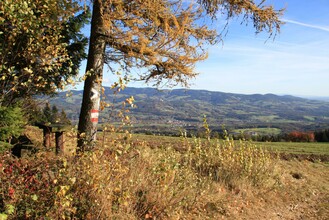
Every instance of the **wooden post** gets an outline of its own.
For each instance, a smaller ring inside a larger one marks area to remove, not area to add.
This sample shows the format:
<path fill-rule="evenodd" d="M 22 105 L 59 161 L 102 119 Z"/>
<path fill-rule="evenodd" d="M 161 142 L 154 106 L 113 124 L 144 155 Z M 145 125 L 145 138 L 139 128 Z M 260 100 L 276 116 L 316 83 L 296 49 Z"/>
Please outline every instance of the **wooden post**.
<path fill-rule="evenodd" d="M 45 148 L 50 148 L 51 144 L 51 127 L 43 127 L 43 133 L 44 137 L 43 144 Z"/>
<path fill-rule="evenodd" d="M 56 154 L 60 154 L 64 153 L 64 132 L 62 131 L 59 131 L 55 132 L 56 150 Z"/>
<path fill-rule="evenodd" d="M 64 153 L 64 139 L 65 125 L 61 124 L 56 124 L 46 125 L 42 123 L 36 123 L 36 127 L 37 126 L 42 129 L 43 129 L 43 136 L 44 138 L 43 143 L 45 148 L 50 148 L 51 146 L 51 137 L 54 132 L 55 134 L 55 144 L 56 154 L 60 154 Z"/>

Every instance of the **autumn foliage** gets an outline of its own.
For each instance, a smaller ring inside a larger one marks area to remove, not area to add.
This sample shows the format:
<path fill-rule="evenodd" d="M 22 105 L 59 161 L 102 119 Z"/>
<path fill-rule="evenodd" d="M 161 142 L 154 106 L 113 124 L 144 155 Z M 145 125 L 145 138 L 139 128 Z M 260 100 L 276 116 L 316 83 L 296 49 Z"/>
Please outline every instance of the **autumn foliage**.
<path fill-rule="evenodd" d="M 286 141 L 299 142 L 313 142 L 315 141 L 315 137 L 314 132 L 302 132 L 294 131 L 290 133 L 289 133 L 286 138 Z"/>
<path fill-rule="evenodd" d="M 71 77 L 75 75 L 80 62 L 84 55 L 84 47 L 87 42 L 79 33 L 81 26 L 81 22 L 73 19 L 74 15 L 79 12 L 78 4 L 68 0 L 43 0 L 35 1 L 13 0 L 3 0 L 0 4 L 0 105 L 10 106 L 18 100 L 24 98 L 37 94 L 49 94 L 53 93 L 58 89 L 63 89 L 67 84 L 71 82 Z M 74 21 L 76 28 L 72 26 Z"/>

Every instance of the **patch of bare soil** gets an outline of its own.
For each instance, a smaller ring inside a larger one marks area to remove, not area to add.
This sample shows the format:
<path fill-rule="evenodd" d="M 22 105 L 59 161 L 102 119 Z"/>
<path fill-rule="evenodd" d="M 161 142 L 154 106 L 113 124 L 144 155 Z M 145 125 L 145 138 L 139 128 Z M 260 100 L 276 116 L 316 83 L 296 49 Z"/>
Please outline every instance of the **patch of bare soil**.
<path fill-rule="evenodd" d="M 299 154 L 285 153 L 281 153 L 280 156 L 281 159 L 284 160 L 290 160 L 297 159 L 298 161 L 302 161 L 306 160 L 312 162 L 329 162 L 329 155 L 325 155 L 311 154 Z"/>

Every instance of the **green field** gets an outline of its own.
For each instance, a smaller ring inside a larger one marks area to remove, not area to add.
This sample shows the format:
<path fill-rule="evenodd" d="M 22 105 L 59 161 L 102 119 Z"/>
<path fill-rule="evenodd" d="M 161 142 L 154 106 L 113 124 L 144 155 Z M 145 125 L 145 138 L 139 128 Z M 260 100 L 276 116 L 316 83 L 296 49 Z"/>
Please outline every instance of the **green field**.
<path fill-rule="evenodd" d="M 310 143 L 289 142 L 257 142 L 258 147 L 259 146 L 263 146 L 271 150 L 282 152 L 298 154 L 308 154 L 325 155 L 329 155 L 329 143 L 314 143 L 316 142 Z"/>
<path fill-rule="evenodd" d="M 313 142 L 309 143 L 293 142 L 254 142 L 256 146 L 264 147 L 271 151 L 280 152 L 280 153 L 303 154 L 325 155 L 329 156 L 329 143 L 319 143 Z M 182 137 L 174 137 L 166 136 L 152 135 L 136 134 L 132 134 L 132 141 L 139 142 L 144 142 L 150 146 L 157 147 L 167 147 L 182 148 Z M 117 136 L 119 134 L 111 134 L 109 137 Z M 187 138 L 191 143 L 193 140 L 192 138 Z M 218 141 L 213 138 L 212 141 Z M 224 140 L 219 140 L 220 142 Z"/>
<path fill-rule="evenodd" d="M 277 135 L 281 133 L 281 129 L 275 128 L 247 128 L 245 129 L 237 129 L 233 130 L 233 132 L 240 133 L 248 133 L 253 132 L 257 134 L 258 135 Z"/>

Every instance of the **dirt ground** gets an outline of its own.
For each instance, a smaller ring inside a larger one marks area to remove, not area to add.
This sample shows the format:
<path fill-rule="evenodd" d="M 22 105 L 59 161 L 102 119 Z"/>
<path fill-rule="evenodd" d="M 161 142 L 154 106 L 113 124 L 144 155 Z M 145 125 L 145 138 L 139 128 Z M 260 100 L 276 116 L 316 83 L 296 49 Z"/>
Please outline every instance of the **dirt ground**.
<path fill-rule="evenodd" d="M 214 219 L 236 219 L 257 220 L 261 219 L 272 220 L 277 220 L 281 219 L 288 220 L 307 220 L 311 219 L 324 220 L 329 220 L 329 165 L 322 163 L 314 163 L 307 160 L 300 160 L 293 159 L 291 160 L 281 160 L 278 165 L 280 172 L 280 185 L 273 188 L 267 191 L 259 191 L 254 189 L 250 191 L 227 194 L 229 198 L 221 215 L 213 215 Z"/>
<path fill-rule="evenodd" d="M 325 155 L 309 154 L 303 154 L 281 153 L 280 156 L 281 159 L 284 160 L 290 160 L 295 159 L 299 161 L 308 160 L 306 161 L 315 162 L 323 162 L 328 163 L 329 161 L 329 155 Z"/>

